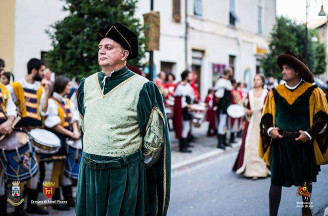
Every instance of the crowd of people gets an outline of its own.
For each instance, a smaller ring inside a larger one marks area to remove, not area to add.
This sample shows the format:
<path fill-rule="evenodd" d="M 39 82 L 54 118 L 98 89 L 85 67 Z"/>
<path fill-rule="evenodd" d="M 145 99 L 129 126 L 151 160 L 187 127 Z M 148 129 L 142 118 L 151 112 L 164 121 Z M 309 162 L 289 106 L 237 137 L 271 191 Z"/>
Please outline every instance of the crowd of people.
<path fill-rule="evenodd" d="M 327 139 L 328 106 L 326 98 L 322 90 L 313 84 L 315 78 L 302 57 L 289 50 L 277 57 L 277 63 L 282 71 L 283 84 L 275 86 L 273 78 L 268 78 L 268 83 L 263 75 L 255 74 L 251 91 L 246 91 L 243 83 L 237 83 L 230 68 L 226 68 L 202 103 L 194 78 L 194 74 L 188 69 L 181 72 L 181 81 L 176 83 L 174 74 L 161 72 L 154 83 L 144 78 L 138 68 L 126 65 L 128 59 L 132 59 L 138 57 L 138 43 L 137 36 L 122 24 L 114 23 L 100 29 L 98 33 L 98 63 L 102 70 L 82 79 L 78 88 L 72 89 L 69 77 L 58 75 L 52 80 L 51 72 L 42 60 L 33 58 L 28 61 L 26 76 L 15 81 L 12 74 L 4 71 L 5 62 L 0 58 L 1 83 L 0 88 L 0 162 L 0 213 L 7 216 L 7 200 L 15 206 L 15 215 L 22 215 L 26 213 L 47 215 L 48 211 L 31 202 L 38 200 L 38 193 L 42 187 L 53 187 L 52 197 L 56 200 L 61 200 L 61 189 L 66 202 L 52 205 L 54 209 L 65 211 L 74 206 L 77 215 L 167 215 L 170 196 L 171 153 L 169 130 L 174 130 L 179 142 L 179 153 L 192 153 L 193 126 L 199 127 L 204 119 L 209 122 L 207 136 L 217 136 L 217 148 L 224 150 L 233 144 L 237 135 L 243 139 L 233 169 L 236 173 L 254 179 L 271 176 L 271 184 L 269 193 L 270 215 L 277 215 L 281 198 L 281 187 L 299 186 L 299 194 L 303 200 L 302 215 L 312 215 L 309 204 L 313 185 L 320 170 L 320 165 L 328 163 L 328 144 Z M 44 163 L 54 163 L 49 182 L 45 184 Z M 77 158 L 71 159 L 79 168 L 74 170 L 69 164 L 71 146 Z M 72 195 L 72 186 L 78 178 L 76 203 Z M 28 199 L 26 211 L 23 197 L 26 192 Z M 6 191 L 11 185 L 12 193 Z M 81 140 L 81 130 L 83 135 L 83 144 Z"/>
<path fill-rule="evenodd" d="M 1 148 L 2 150 L 0 168 L 0 211 L 2 215 L 7 215 L 7 198 L 11 195 L 6 190 L 10 184 L 19 180 L 20 193 L 15 193 L 14 197 L 8 198 L 13 200 L 11 203 L 15 206 L 15 215 L 25 215 L 25 213 L 46 215 L 48 211 L 31 202 L 39 199 L 38 195 L 42 190 L 44 180 L 54 183 L 53 199 L 57 200 L 61 200 L 61 191 L 67 203 L 63 204 L 54 204 L 53 208 L 59 210 L 68 210 L 76 205 L 72 193 L 72 185 L 76 179 L 64 174 L 65 166 L 65 162 L 68 158 L 67 140 L 80 141 L 79 118 L 76 106 L 70 100 L 67 96 L 70 91 L 70 79 L 64 76 L 56 76 L 55 80 L 51 82 L 51 73 L 49 69 L 45 67 L 45 63 L 41 59 L 31 58 L 27 64 L 27 73 L 25 77 L 14 81 L 14 76 L 9 72 L 1 71 L 0 97 L 1 105 L 0 133 L 6 136 L 1 138 Z M 45 163 L 53 162 L 53 167 L 50 179 L 45 179 Z M 51 139 L 50 132 L 58 137 L 58 150 L 54 154 L 49 150 L 56 141 Z M 38 146 L 26 144 L 22 137 L 29 133 Z M 28 200 L 26 209 L 24 212 L 24 201 L 17 206 L 14 199 L 23 198 L 26 193 Z M 14 150 L 16 148 L 17 154 L 11 155 L 3 149 Z M 21 162 L 20 155 L 27 155 Z M 1 60 L 2 66 L 5 66 L 3 60 Z M 25 150 L 20 147 L 27 146 Z M 13 161 L 17 157 L 18 161 Z"/>

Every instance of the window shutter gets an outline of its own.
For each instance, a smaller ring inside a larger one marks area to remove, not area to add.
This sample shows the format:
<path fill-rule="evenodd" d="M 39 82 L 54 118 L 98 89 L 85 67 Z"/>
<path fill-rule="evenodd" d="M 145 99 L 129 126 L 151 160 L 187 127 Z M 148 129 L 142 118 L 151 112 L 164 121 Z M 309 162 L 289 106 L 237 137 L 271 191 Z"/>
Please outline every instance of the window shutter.
<path fill-rule="evenodd" d="M 179 22 L 181 21 L 181 0 L 173 0 L 172 2 L 173 4 L 172 17 L 174 21 Z"/>

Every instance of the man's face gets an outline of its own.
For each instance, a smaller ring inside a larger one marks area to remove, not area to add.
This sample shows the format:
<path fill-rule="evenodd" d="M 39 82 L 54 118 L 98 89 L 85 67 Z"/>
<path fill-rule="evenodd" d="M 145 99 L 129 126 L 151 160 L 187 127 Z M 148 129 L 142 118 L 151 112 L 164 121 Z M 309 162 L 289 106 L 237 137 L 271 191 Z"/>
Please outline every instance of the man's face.
<path fill-rule="evenodd" d="M 64 91 L 66 96 L 67 95 L 68 95 L 70 91 L 70 87 L 71 89 L 70 84 L 71 83 L 68 83 L 65 88 Z"/>
<path fill-rule="evenodd" d="M 44 65 L 41 65 L 40 69 L 38 70 L 33 78 L 35 81 L 41 81 L 43 79 L 45 67 Z M 32 69 L 35 70 L 37 69 Z"/>
<path fill-rule="evenodd" d="M 110 66 L 114 66 L 126 60 L 128 56 L 128 51 L 123 49 L 121 45 L 113 40 L 109 38 L 103 38 L 100 42 L 98 46 L 99 51 L 98 52 L 98 64 L 102 67 Z"/>
<path fill-rule="evenodd" d="M 282 79 L 285 81 L 292 81 L 298 78 L 298 73 L 295 72 L 294 68 L 290 67 L 289 65 L 283 64 L 282 69 Z"/>
<path fill-rule="evenodd" d="M 50 81 L 51 79 L 51 72 L 49 68 L 48 68 L 44 70 L 44 78 Z"/>

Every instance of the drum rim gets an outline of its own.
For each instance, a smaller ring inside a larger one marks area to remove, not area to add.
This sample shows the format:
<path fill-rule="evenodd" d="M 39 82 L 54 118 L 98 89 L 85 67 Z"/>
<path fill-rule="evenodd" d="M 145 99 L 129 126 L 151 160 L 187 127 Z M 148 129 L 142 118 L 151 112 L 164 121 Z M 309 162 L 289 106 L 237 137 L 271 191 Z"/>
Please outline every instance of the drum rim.
<path fill-rule="evenodd" d="M 46 144 L 35 137 L 33 137 L 32 132 L 33 130 L 36 131 L 36 130 L 41 131 L 46 131 L 55 136 L 54 137 L 56 140 L 57 138 L 58 143 L 57 144 L 49 144 L 50 145 L 54 145 L 52 146 L 57 147 L 57 146 L 53 146 L 56 145 L 58 144 L 59 148 L 61 146 L 61 142 L 57 135 L 50 131 L 45 129 L 36 128 L 34 129 L 32 129 L 29 133 L 32 139 L 36 142 L 44 145 L 49 145 L 47 144 L 49 143 Z"/>

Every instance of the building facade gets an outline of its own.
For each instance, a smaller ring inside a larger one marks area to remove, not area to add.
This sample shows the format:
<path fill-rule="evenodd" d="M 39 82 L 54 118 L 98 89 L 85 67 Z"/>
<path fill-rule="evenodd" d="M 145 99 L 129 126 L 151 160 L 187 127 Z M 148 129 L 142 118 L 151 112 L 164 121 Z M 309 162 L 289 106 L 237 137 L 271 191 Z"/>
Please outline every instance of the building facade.
<path fill-rule="evenodd" d="M 57 21 L 63 19 L 67 14 L 62 10 L 64 5 L 63 1 L 55 0 L 0 0 L 0 58 L 4 59 L 6 63 L 5 69 L 14 73 L 16 79 L 25 76 L 27 72 L 27 62 L 32 58 L 42 58 L 43 53 L 51 49 L 51 42 L 49 37 L 46 33 L 46 29 L 50 29 L 50 25 L 55 23 Z"/>
<path fill-rule="evenodd" d="M 154 51 L 154 62 L 157 74 L 161 71 L 172 72 L 178 76 L 186 67 L 190 68 L 194 72 L 197 85 L 202 97 L 206 96 L 208 90 L 218 78 L 225 67 L 230 66 L 234 71 L 234 76 L 237 81 L 245 82 L 249 85 L 252 85 L 252 78 L 257 73 L 261 73 L 260 61 L 263 56 L 268 50 L 268 43 L 270 39 L 270 33 L 275 22 L 276 14 L 276 0 L 173 0 L 169 1 L 154 1 L 154 10 L 160 12 L 161 22 L 160 51 Z M 149 12 L 150 8 L 150 0 L 140 0 L 138 4 L 139 7 L 137 15 L 142 19 L 142 14 Z"/>
<path fill-rule="evenodd" d="M 195 80 L 202 98 L 206 96 L 207 90 L 212 87 L 224 68 L 230 66 L 234 71 L 234 76 L 237 81 L 245 82 L 251 85 L 253 76 L 260 71 L 260 60 L 267 51 L 270 33 L 275 22 L 276 12 L 276 0 L 179 0 L 159 1 L 153 0 L 154 11 L 160 11 L 160 51 L 154 51 L 154 66 L 156 74 L 162 71 L 174 73 L 179 81 L 181 72 L 188 67 L 195 73 Z M 23 77 L 26 73 L 26 63 L 31 57 L 42 58 L 43 53 L 51 49 L 51 42 L 45 31 L 52 24 L 64 18 L 66 14 L 62 10 L 64 2 L 57 0 L 1 0 L 0 5 L 0 47 L 0 57 L 6 60 L 6 70 L 13 71 L 16 77 Z M 151 0 L 138 0 L 136 16 L 142 20 L 144 14 L 150 11 Z M 148 57 L 143 61 L 148 62 Z"/>

